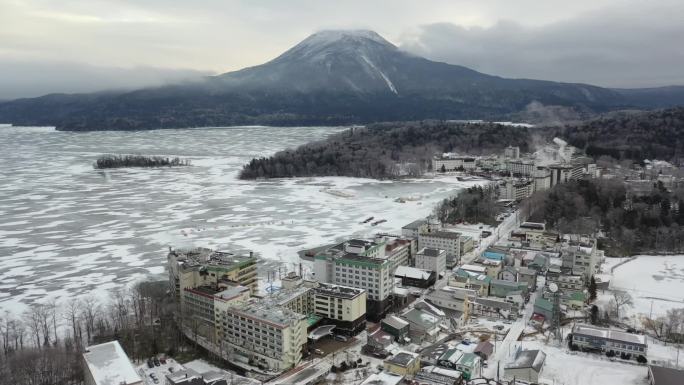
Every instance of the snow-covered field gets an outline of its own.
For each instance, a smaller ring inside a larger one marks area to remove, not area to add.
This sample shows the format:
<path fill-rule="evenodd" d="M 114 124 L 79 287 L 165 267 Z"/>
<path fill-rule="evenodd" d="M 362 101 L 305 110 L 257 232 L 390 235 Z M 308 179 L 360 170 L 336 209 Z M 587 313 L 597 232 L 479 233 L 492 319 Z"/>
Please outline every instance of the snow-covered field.
<path fill-rule="evenodd" d="M 546 353 L 546 359 L 541 378 L 550 384 L 579 385 L 597 385 L 606 384 L 637 385 L 646 384 L 647 366 L 615 361 L 611 361 L 605 356 L 590 353 L 570 352 L 566 346 L 560 346 L 552 342 L 548 344 L 539 340 L 518 342 L 516 345 L 528 350 L 540 349 Z"/>
<path fill-rule="evenodd" d="M 614 269 L 610 285 L 610 289 L 624 290 L 630 293 L 633 298 L 634 306 L 625 310 L 630 317 L 643 315 L 648 316 L 652 314 L 656 317 L 664 314 L 667 310 L 675 308 L 684 308 L 684 255 L 655 256 L 651 255 L 641 255 L 632 261 L 627 262 Z M 602 295 L 599 299 L 603 302 L 608 300 L 608 295 Z"/>
<path fill-rule="evenodd" d="M 290 270 L 298 260 L 296 250 L 333 242 L 348 236 L 369 236 L 376 232 L 398 232 L 402 225 L 429 214 L 437 201 L 477 182 L 458 182 L 454 175 L 394 182 L 339 177 L 257 181 L 240 181 L 236 177 L 242 166 L 252 158 L 263 156 L 313 140 L 317 140 L 341 129 L 321 127 L 294 128 L 266 127 L 166 130 L 135 132 L 59 132 L 46 128 L 0 127 L 0 261 L 0 309 L 20 311 L 27 302 L 55 298 L 60 299 L 90 294 L 105 298 L 108 291 L 147 277 L 165 278 L 164 269 L 168 247 L 209 247 L 224 250 L 255 250 L 265 259 L 284 262 Z M 191 159 L 192 167 L 93 171 L 92 164 L 100 154 L 127 154 L 132 153 L 175 156 Z M 358 223 L 370 216 L 388 221 L 377 226 Z M 419 198 L 401 203 L 394 202 L 397 197 Z"/>

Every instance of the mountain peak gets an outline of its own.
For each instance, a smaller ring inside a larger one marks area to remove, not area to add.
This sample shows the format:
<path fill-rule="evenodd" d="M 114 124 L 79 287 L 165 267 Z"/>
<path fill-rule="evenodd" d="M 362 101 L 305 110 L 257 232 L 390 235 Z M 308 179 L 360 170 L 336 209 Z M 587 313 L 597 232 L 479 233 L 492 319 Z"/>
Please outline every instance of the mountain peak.
<path fill-rule="evenodd" d="M 311 35 L 300 43 L 313 44 L 317 45 L 334 43 L 342 41 L 372 41 L 384 45 L 393 45 L 380 35 L 374 31 L 370 30 L 357 29 L 355 30 L 322 30 Z"/>
<path fill-rule="evenodd" d="M 322 30 L 311 35 L 289 50 L 279 57 L 274 60 L 276 62 L 284 60 L 304 60 L 318 62 L 325 61 L 332 55 L 363 56 L 372 56 L 379 51 L 387 52 L 390 51 L 398 51 L 397 47 L 375 32 L 368 30 Z"/>

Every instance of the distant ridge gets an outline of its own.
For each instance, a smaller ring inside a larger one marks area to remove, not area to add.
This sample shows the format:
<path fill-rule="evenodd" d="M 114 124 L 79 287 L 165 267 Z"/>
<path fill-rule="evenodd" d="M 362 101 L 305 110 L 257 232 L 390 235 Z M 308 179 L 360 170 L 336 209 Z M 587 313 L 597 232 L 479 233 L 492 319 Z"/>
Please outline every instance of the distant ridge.
<path fill-rule="evenodd" d="M 498 119 L 522 110 L 532 102 L 569 107 L 585 113 L 603 112 L 623 108 L 660 108 L 684 103 L 684 87 L 640 90 L 615 90 L 588 85 L 524 79 L 508 79 L 481 73 L 465 67 L 433 61 L 404 52 L 373 31 L 365 30 L 332 30 L 317 32 L 269 62 L 237 71 L 207 78 L 197 83 L 143 89 L 129 92 L 107 92 L 69 95 L 55 94 L 36 98 L 11 101 L 0 104 L 0 120 L 22 125 L 54 125 L 60 130 L 126 130 L 235 125 L 318 125 L 359 124 L 382 121 L 433 119 Z"/>

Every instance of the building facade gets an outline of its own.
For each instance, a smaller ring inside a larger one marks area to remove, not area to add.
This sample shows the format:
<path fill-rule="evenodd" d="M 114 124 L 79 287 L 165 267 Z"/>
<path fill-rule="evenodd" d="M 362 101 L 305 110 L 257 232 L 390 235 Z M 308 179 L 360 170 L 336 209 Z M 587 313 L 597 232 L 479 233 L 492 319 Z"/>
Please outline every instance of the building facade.
<path fill-rule="evenodd" d="M 460 233 L 439 230 L 435 231 L 425 232 L 419 235 L 419 240 L 418 244 L 419 248 L 429 248 L 445 250 L 446 254 L 446 264 L 448 268 L 456 265 L 460 259 Z"/>
<path fill-rule="evenodd" d="M 433 271 L 438 274 L 443 274 L 446 270 L 446 250 L 425 247 L 417 252 L 415 259 L 415 267 L 424 270 Z"/>

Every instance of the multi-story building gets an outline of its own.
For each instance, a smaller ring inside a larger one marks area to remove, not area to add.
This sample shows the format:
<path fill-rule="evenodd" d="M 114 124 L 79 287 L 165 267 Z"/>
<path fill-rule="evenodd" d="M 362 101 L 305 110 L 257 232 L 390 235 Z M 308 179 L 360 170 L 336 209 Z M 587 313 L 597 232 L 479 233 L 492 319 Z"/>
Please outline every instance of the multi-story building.
<path fill-rule="evenodd" d="M 432 163 L 432 167 L 433 171 L 443 171 L 466 170 L 474 170 L 477 166 L 477 160 L 475 157 L 463 156 L 457 156 L 453 154 L 444 154 L 441 156 L 437 156 L 433 158 Z"/>
<path fill-rule="evenodd" d="M 588 280 L 596 273 L 600 258 L 595 239 L 585 239 L 579 242 L 571 242 L 566 246 L 561 249 L 561 257 L 563 261 L 563 267 L 572 269 L 572 273 L 575 275 L 583 275 Z"/>
<path fill-rule="evenodd" d="M 501 197 L 504 199 L 519 201 L 524 199 L 530 196 L 534 193 L 535 189 L 534 179 L 523 179 L 507 178 L 504 187 L 502 192 L 501 190 Z"/>
<path fill-rule="evenodd" d="M 385 244 L 385 257 L 390 261 L 392 274 L 398 266 L 408 266 L 410 262 L 415 256 L 417 249 L 417 239 L 404 238 L 386 234 L 378 234 L 375 238 L 375 242 L 380 242 Z"/>
<path fill-rule="evenodd" d="M 200 286 L 193 288 L 185 288 L 181 294 L 180 300 L 181 314 L 185 321 L 194 332 L 215 342 L 216 335 L 216 315 L 217 309 L 223 309 L 248 300 L 250 297 L 250 289 L 243 286 L 238 286 L 227 288 L 219 288 L 212 286 Z"/>
<path fill-rule="evenodd" d="M 475 244 L 474 240 L 472 236 L 468 236 L 462 235 L 460 238 L 460 255 L 461 257 L 467 253 L 473 250 L 475 246 Z"/>
<path fill-rule="evenodd" d="M 545 167 L 537 167 L 532 176 L 534 184 L 534 191 L 541 191 L 549 189 L 551 186 L 551 173 L 549 169 Z"/>
<path fill-rule="evenodd" d="M 336 325 L 336 334 L 355 335 L 365 330 L 366 322 L 366 316 L 367 294 L 366 290 L 352 287 L 323 283 L 317 283 L 313 290 L 314 294 L 314 313 L 318 316 L 324 317 L 329 322 Z"/>
<path fill-rule="evenodd" d="M 446 263 L 448 268 L 455 266 L 460 259 L 460 233 L 440 230 L 435 231 L 430 231 L 419 234 L 419 239 L 418 244 L 419 248 L 431 248 L 445 250 L 446 254 Z"/>
<path fill-rule="evenodd" d="M 636 359 L 640 356 L 647 357 L 648 346 L 644 335 L 628 333 L 620 331 L 582 324 L 576 324 L 571 332 L 572 344 L 576 345 L 583 350 L 597 350 L 605 353 L 610 351 L 625 358 Z"/>
<path fill-rule="evenodd" d="M 419 251 L 417 253 L 415 259 L 415 267 L 417 268 L 435 272 L 439 275 L 446 271 L 446 250 L 426 247 L 424 247 Z"/>
<path fill-rule="evenodd" d="M 520 158 L 520 150 L 518 146 L 508 146 L 504 151 L 504 156 L 507 160 L 508 159 L 516 160 Z"/>
<path fill-rule="evenodd" d="M 519 176 L 531 176 L 536 168 L 535 165 L 535 161 L 532 159 L 526 159 L 521 158 L 517 159 L 511 159 L 506 162 L 506 171 L 514 175 Z"/>
<path fill-rule="evenodd" d="M 263 302 L 254 302 L 240 306 L 230 307 L 224 310 L 218 315 L 222 348 L 224 348 L 231 360 L 248 362 L 255 366 L 260 366 L 279 371 L 285 370 L 295 366 L 302 360 L 302 351 L 307 342 L 307 316 L 282 307 L 275 307 Z"/>
<path fill-rule="evenodd" d="M 186 288 L 195 288 L 200 286 L 219 287 L 226 287 L 238 285 L 249 287 L 254 293 L 257 289 L 257 280 L 256 257 L 252 254 L 242 256 L 226 252 L 219 252 L 204 248 L 200 248 L 192 250 L 171 250 L 167 257 L 167 264 L 169 272 L 169 281 L 171 290 L 178 298 Z"/>
<path fill-rule="evenodd" d="M 394 280 L 391 272 L 393 263 L 385 257 L 385 243 L 378 243 L 370 241 L 356 240 L 351 240 L 335 246 L 315 256 L 314 261 L 314 275 L 316 280 L 323 283 L 330 283 L 364 289 L 367 293 L 367 312 L 372 319 L 380 319 L 390 309 L 394 287 Z"/>
<path fill-rule="evenodd" d="M 585 287 L 585 280 L 583 275 L 576 275 L 564 274 L 555 270 L 549 270 L 546 275 L 546 284 L 547 286 L 552 283 L 555 283 L 560 290 L 564 292 L 582 292 Z"/>
<path fill-rule="evenodd" d="M 416 220 L 402 227 L 402 236 L 409 238 L 418 238 L 419 234 L 427 231 L 428 227 L 428 220 Z"/>

